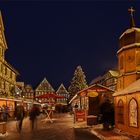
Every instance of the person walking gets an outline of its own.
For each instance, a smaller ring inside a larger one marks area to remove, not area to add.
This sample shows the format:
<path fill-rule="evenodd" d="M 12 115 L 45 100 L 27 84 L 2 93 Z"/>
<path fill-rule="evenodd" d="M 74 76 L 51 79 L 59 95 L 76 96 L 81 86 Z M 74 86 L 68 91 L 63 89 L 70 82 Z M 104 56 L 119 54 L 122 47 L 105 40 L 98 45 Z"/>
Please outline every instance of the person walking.
<path fill-rule="evenodd" d="M 29 118 L 31 122 L 31 128 L 33 131 L 35 124 L 37 123 L 36 120 L 37 122 L 37 117 L 40 113 L 40 111 L 38 107 L 34 104 L 33 105 L 29 113 Z"/>
<path fill-rule="evenodd" d="M 7 121 L 8 113 L 8 109 L 5 104 L 4 106 L 3 104 L 2 109 L 2 120 L 6 122 Z"/>
<path fill-rule="evenodd" d="M 19 133 L 20 133 L 22 129 L 22 125 L 25 114 L 25 109 L 24 111 L 23 103 L 20 103 L 20 105 L 17 105 L 15 109 L 15 117 L 17 121 L 17 129 Z"/>

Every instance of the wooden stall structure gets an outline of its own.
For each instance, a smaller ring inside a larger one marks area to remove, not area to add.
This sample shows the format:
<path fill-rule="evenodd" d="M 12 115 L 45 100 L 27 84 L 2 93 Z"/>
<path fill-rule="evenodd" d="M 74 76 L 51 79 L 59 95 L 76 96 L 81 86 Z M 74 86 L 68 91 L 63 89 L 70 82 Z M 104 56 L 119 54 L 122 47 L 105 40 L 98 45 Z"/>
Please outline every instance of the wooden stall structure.
<path fill-rule="evenodd" d="M 78 104 L 78 112 L 75 111 L 75 121 L 81 120 L 82 121 L 87 121 L 87 125 L 93 125 L 98 123 L 97 117 L 99 116 L 100 112 L 100 105 L 105 101 L 103 100 L 108 99 L 112 101 L 113 103 L 113 98 L 112 93 L 113 95 L 114 91 L 102 85 L 98 84 L 94 84 L 80 91 L 72 98 L 70 102 L 73 107 L 75 105 L 73 104 Z M 86 113 L 84 114 L 83 111 L 84 109 Z M 83 116 L 85 115 L 85 119 L 83 119 Z M 74 110 L 76 110 L 75 108 Z"/>

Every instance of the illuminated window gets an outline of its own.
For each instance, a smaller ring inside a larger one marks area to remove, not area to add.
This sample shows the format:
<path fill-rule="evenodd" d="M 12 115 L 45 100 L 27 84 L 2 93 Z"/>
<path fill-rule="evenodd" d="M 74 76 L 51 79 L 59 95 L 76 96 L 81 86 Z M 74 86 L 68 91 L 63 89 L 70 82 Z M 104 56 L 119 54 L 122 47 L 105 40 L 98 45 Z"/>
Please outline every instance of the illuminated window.
<path fill-rule="evenodd" d="M 132 98 L 129 103 L 129 125 L 133 127 L 138 127 L 138 108 L 137 101 L 133 98 Z"/>
<path fill-rule="evenodd" d="M 122 100 L 120 99 L 118 102 L 118 107 L 117 105 L 118 111 L 118 123 L 124 124 L 124 105 Z"/>

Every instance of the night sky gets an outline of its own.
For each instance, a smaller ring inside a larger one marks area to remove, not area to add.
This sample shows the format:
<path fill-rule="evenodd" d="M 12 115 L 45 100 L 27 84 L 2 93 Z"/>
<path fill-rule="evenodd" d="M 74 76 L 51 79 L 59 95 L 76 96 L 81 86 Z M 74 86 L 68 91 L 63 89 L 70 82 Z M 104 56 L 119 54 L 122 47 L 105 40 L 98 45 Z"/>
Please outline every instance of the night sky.
<path fill-rule="evenodd" d="M 91 0 L 65 1 L 53 0 L 49 1 L 42 1 L 0 1 L 0 8 L 2 13 L 5 30 L 5 34 L 8 47 L 5 55 L 6 59 L 20 74 L 17 79 L 19 81 L 23 81 L 27 84 L 31 84 L 35 88 L 46 76 L 46 78 L 56 91 L 62 82 L 67 87 L 68 87 L 73 76 L 74 71 L 79 64 L 81 66 L 86 76 L 88 84 L 93 79 L 102 74 L 106 71 L 117 65 L 117 57 L 116 53 L 118 49 L 118 38 L 129 26 L 130 15 L 128 14 L 128 10 L 132 5 L 136 11 L 134 15 L 137 27 L 140 27 L 140 1 L 130 0 L 108 0 L 97 1 Z"/>

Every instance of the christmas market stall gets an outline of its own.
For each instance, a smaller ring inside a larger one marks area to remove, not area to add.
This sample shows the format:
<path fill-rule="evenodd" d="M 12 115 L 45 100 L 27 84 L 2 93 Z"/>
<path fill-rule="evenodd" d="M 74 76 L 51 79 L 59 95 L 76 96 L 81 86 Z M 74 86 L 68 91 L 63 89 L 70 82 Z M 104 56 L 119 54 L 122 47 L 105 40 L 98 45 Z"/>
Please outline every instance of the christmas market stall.
<path fill-rule="evenodd" d="M 80 91 L 71 99 L 69 103 L 71 104 L 74 109 L 74 118 L 75 122 L 80 120 L 81 122 L 82 120 L 82 115 L 83 117 L 83 121 L 87 120 L 87 125 L 91 125 L 99 123 L 98 119 L 100 119 L 101 112 L 100 108 L 102 104 L 108 100 L 112 103 L 113 103 L 113 99 L 112 95 L 114 92 L 114 91 L 106 87 L 99 84 L 94 84 Z M 79 112 L 81 112 L 81 117 L 79 113 L 78 114 L 77 116 L 77 112 Z M 81 118 L 79 119 L 76 117 L 79 117 Z"/>

